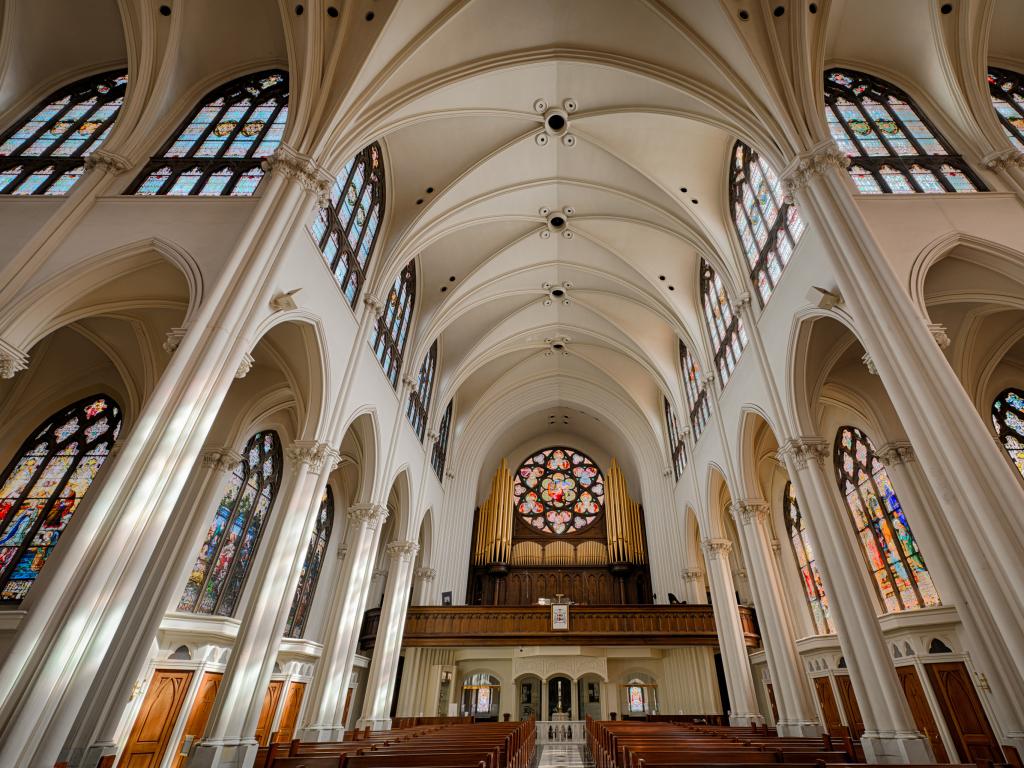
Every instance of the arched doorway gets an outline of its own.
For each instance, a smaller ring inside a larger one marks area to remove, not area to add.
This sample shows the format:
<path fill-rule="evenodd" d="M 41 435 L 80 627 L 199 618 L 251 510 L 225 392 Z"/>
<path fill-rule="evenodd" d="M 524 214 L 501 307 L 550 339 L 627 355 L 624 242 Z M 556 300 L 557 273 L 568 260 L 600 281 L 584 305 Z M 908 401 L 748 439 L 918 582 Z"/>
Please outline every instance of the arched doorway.
<path fill-rule="evenodd" d="M 548 679 L 547 684 L 548 688 L 547 715 L 546 720 L 569 720 L 574 719 L 571 691 L 573 682 L 566 676 L 556 676 Z"/>
<path fill-rule="evenodd" d="M 501 684 L 499 678 L 486 673 L 477 673 L 467 677 L 463 683 L 462 704 L 463 715 L 471 716 L 478 721 L 498 721 L 500 709 L 500 694 Z"/>
<path fill-rule="evenodd" d="M 526 720 L 532 717 L 542 720 L 542 682 L 539 676 L 533 675 L 524 675 L 517 680 L 517 719 Z"/>

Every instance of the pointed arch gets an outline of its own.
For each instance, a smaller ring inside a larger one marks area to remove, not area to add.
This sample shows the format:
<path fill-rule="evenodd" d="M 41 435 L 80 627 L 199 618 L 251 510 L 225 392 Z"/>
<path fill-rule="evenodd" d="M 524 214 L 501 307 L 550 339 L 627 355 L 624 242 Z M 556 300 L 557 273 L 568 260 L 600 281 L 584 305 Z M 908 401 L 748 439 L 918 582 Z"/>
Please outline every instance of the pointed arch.
<path fill-rule="evenodd" d="M 1003 390 L 994 400 L 992 406 L 992 419 L 998 439 L 1023 477 L 1024 475 L 1024 390 L 1012 387 Z"/>
<path fill-rule="evenodd" d="M 416 282 L 415 261 L 410 261 L 396 279 L 390 291 L 382 313 L 378 318 L 371 344 L 377 358 L 393 387 L 397 386 L 404 354 L 408 339 L 415 300 Z"/>
<path fill-rule="evenodd" d="M 994 109 L 1008 139 L 1019 151 L 1024 151 L 1024 75 L 1010 70 L 989 66 L 987 80 Z"/>
<path fill-rule="evenodd" d="M 424 438 L 433 390 L 434 381 L 437 364 L 437 356 L 438 344 L 436 339 L 428 351 L 419 370 L 416 386 L 410 393 L 407 408 L 407 416 L 421 443 Z"/>
<path fill-rule="evenodd" d="M 810 541 L 792 482 L 787 480 L 783 494 L 783 513 L 787 531 L 796 559 L 809 609 L 816 629 L 819 634 L 829 634 L 834 631 L 828 599 L 824 588 Z"/>
<path fill-rule="evenodd" d="M 680 338 L 679 343 L 679 358 L 683 375 L 691 426 L 695 441 L 700 438 L 710 417 L 710 408 L 706 384 L 696 360 L 689 351 L 685 343 Z"/>
<path fill-rule="evenodd" d="M 310 610 L 312 605 L 332 531 L 334 515 L 334 496 L 328 484 L 324 489 L 311 537 L 308 546 L 286 625 L 285 636 L 295 638 L 303 637 Z"/>
<path fill-rule="evenodd" d="M 701 296 L 706 325 L 713 345 L 715 364 L 718 370 L 720 382 L 723 387 L 729 380 L 748 341 L 748 337 L 742 320 L 733 308 L 720 278 L 703 257 L 700 266 Z"/>

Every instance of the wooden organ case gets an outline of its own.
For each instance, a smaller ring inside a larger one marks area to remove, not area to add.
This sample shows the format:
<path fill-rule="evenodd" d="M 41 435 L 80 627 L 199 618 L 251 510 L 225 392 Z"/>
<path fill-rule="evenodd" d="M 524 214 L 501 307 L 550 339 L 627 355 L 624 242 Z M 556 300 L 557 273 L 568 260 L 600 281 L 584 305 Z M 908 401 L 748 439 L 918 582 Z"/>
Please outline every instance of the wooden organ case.
<path fill-rule="evenodd" d="M 580 529 L 557 533 L 538 529 L 526 522 L 516 502 L 516 479 L 503 459 L 492 480 L 489 498 L 476 511 L 467 597 L 470 605 L 524 606 L 537 604 L 539 599 L 561 595 L 578 604 L 593 605 L 637 605 L 653 603 L 648 562 L 643 509 L 629 496 L 624 475 L 613 458 L 604 479 L 604 504 L 591 523 Z"/>

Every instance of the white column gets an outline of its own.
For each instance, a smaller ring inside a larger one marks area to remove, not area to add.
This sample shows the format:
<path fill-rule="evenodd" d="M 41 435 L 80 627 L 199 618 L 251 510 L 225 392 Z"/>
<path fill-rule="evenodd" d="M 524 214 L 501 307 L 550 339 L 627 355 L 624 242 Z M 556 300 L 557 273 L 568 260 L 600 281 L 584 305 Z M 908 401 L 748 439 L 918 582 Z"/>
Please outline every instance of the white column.
<path fill-rule="evenodd" d="M 781 736 L 816 736 L 821 734 L 823 728 L 818 724 L 807 677 L 803 671 L 795 645 L 796 637 L 782 601 L 782 581 L 773 556 L 770 533 L 767 528 L 769 512 L 768 504 L 762 500 L 744 500 L 733 506 L 741 522 L 741 529 L 745 535 L 744 552 L 749 560 L 760 627 L 779 714 L 777 729 Z"/>
<path fill-rule="evenodd" d="M 740 618 L 736 603 L 729 558 L 733 543 L 726 539 L 704 539 L 702 543 L 712 598 L 720 650 L 723 662 L 731 707 L 730 724 L 735 725 L 763 724 L 764 720 L 758 711 L 749 661 Z"/>
<path fill-rule="evenodd" d="M 415 570 L 414 575 L 415 582 L 414 605 L 432 605 L 437 603 L 433 598 L 433 582 L 436 576 L 436 570 L 432 568 L 421 567 Z"/>
<path fill-rule="evenodd" d="M 877 619 L 875 599 L 863 577 L 864 562 L 850 540 L 849 525 L 835 481 L 825 467 L 825 460 L 830 454 L 828 444 L 816 437 L 788 440 L 779 453 L 797 490 L 805 525 L 815 552 L 816 562 L 828 597 L 832 616 L 865 727 L 862 741 L 868 762 L 920 763 L 933 761 L 929 742 L 916 728 Z"/>
<path fill-rule="evenodd" d="M 347 514 L 345 555 L 326 623 L 324 648 L 316 670 L 304 716 L 305 722 L 298 737 L 307 741 L 335 741 L 343 738 L 346 726 L 342 721 L 344 705 L 358 643 L 359 634 L 367 597 L 379 533 L 387 516 L 387 508 L 378 504 L 352 505 Z"/>
<path fill-rule="evenodd" d="M 203 737 L 197 745 L 188 763 L 189 768 L 248 768 L 253 764 L 258 747 L 255 734 L 265 695 L 278 654 L 278 650 L 327 477 L 337 463 L 337 452 L 325 444 L 313 441 L 298 441 L 287 449 L 292 468 L 282 485 L 278 508 L 271 511 L 262 540 L 264 550 L 256 560 L 248 581 L 254 592 L 246 601 L 240 628 Z"/>
<path fill-rule="evenodd" d="M 417 543 L 409 541 L 389 543 L 387 550 L 391 563 L 388 575 L 386 590 L 369 673 L 362 717 L 358 725 L 362 727 L 370 726 L 375 730 L 388 730 L 391 725 L 390 710 L 402 640 L 414 559 L 419 547 Z"/>
<path fill-rule="evenodd" d="M 686 568 L 681 573 L 685 586 L 685 598 L 688 604 L 695 605 L 707 605 L 707 600 L 704 576 L 704 572 L 698 568 Z"/>
<path fill-rule="evenodd" d="M 667 649 L 663 658 L 664 677 L 659 682 L 659 693 L 662 698 L 661 714 L 672 715 L 681 714 L 704 715 L 721 713 L 721 702 L 713 656 L 713 649 L 705 646 L 690 646 Z"/>

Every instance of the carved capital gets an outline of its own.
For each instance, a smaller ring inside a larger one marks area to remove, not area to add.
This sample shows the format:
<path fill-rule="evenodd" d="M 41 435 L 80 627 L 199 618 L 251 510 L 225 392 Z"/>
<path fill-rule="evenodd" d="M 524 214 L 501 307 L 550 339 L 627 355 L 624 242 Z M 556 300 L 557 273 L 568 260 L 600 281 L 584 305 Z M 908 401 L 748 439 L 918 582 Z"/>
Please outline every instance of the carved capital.
<path fill-rule="evenodd" d="M 404 562 L 410 562 L 415 556 L 419 549 L 418 543 L 410 541 L 394 541 L 387 545 L 386 551 L 392 560 L 398 560 Z"/>
<path fill-rule="evenodd" d="M 319 473 L 327 462 L 331 463 L 331 469 L 337 466 L 340 460 L 340 455 L 336 450 L 326 443 L 318 441 L 294 441 L 286 450 L 288 458 L 298 466 L 305 465 L 311 473 Z"/>
<path fill-rule="evenodd" d="M 704 578 L 704 573 L 701 569 L 693 568 L 682 569 L 681 576 L 685 582 L 696 582 Z"/>
<path fill-rule="evenodd" d="M 829 448 L 826 442 L 818 438 L 796 438 L 786 441 L 776 455 L 783 464 L 788 456 L 791 459 L 798 470 L 807 468 L 809 462 L 814 461 L 822 468 L 829 454 Z"/>
<path fill-rule="evenodd" d="M 428 443 L 432 445 L 438 440 L 439 436 L 438 431 L 431 429 L 426 432 L 426 436 Z"/>
<path fill-rule="evenodd" d="M 261 166 L 267 173 L 278 173 L 297 182 L 303 189 L 311 192 L 316 196 L 318 205 L 322 208 L 330 204 L 330 193 L 333 180 L 330 175 L 310 157 L 300 153 L 282 143 L 271 155 L 262 161 Z"/>
<path fill-rule="evenodd" d="M 411 391 L 415 389 L 418 382 L 416 378 L 407 374 L 401 377 L 401 383 L 407 391 Z"/>
<path fill-rule="evenodd" d="M 663 468 L 663 476 L 668 477 L 672 477 L 674 474 L 674 468 L 671 466 L 667 466 Z"/>
<path fill-rule="evenodd" d="M 947 332 L 946 326 L 940 323 L 929 323 L 928 328 L 934 340 L 941 350 L 947 349 L 951 344 L 951 340 Z"/>
<path fill-rule="evenodd" d="M 869 353 L 865 352 L 861 359 L 870 374 L 874 375 L 878 375 L 877 367 L 876 367 L 872 357 Z"/>
<path fill-rule="evenodd" d="M 348 520 L 353 523 L 366 525 L 370 530 L 374 530 L 386 520 L 388 516 L 387 508 L 383 505 L 377 504 L 356 504 L 348 508 L 347 515 Z"/>
<path fill-rule="evenodd" d="M 13 378 L 16 373 L 28 367 L 28 354 L 1 339 L 0 340 L 0 378 L 7 379 Z"/>
<path fill-rule="evenodd" d="M 744 291 L 735 295 L 734 300 L 734 305 L 736 312 L 740 312 L 750 307 L 751 303 L 751 295 L 749 291 Z"/>
<path fill-rule="evenodd" d="M 84 166 L 87 171 L 91 171 L 97 169 L 104 173 L 116 174 L 124 172 L 132 168 L 134 164 L 128 159 L 122 156 L 101 148 L 94 151 L 84 159 Z"/>
<path fill-rule="evenodd" d="M 984 165 L 991 170 L 1008 170 L 1013 169 L 1024 170 L 1024 154 L 1020 150 L 1013 148 L 994 152 L 982 158 Z"/>
<path fill-rule="evenodd" d="M 208 469 L 212 469 L 219 472 L 228 472 L 235 468 L 242 460 L 242 455 L 235 451 L 229 448 L 205 448 L 201 454 L 202 466 Z"/>
<path fill-rule="evenodd" d="M 349 550 L 348 545 L 342 542 L 338 545 L 337 553 L 339 560 L 344 561 L 348 554 Z"/>
<path fill-rule="evenodd" d="M 767 520 L 769 513 L 769 504 L 763 500 L 750 499 L 752 500 L 743 500 L 733 505 L 734 507 L 734 515 L 737 513 L 743 524 L 760 524 Z"/>
<path fill-rule="evenodd" d="M 786 167 L 781 175 L 781 180 L 784 197 L 784 201 L 791 204 L 795 202 L 795 195 L 808 186 L 814 176 L 820 175 L 833 168 L 845 170 L 850 165 L 850 158 L 839 149 L 832 140 L 826 140 L 809 151 L 799 155 Z"/>
<path fill-rule="evenodd" d="M 892 442 L 884 445 L 880 448 L 876 450 L 876 455 L 882 460 L 885 465 L 889 466 L 901 464 L 915 460 L 915 454 L 912 445 L 906 442 Z"/>
<path fill-rule="evenodd" d="M 727 557 L 731 551 L 733 546 L 732 542 L 727 539 L 720 539 L 704 539 L 701 543 L 702 548 L 706 555 L 711 558 L 718 558 Z"/>
<path fill-rule="evenodd" d="M 254 357 L 249 353 L 247 352 L 243 354 L 235 373 L 235 379 L 243 379 L 250 371 L 254 363 Z"/>
<path fill-rule="evenodd" d="M 185 335 L 187 329 L 183 327 L 176 327 L 169 330 L 166 335 L 166 338 L 163 344 L 163 348 L 168 354 L 172 354 L 179 346 Z"/>
<path fill-rule="evenodd" d="M 372 294 L 368 294 L 363 297 L 363 303 L 376 319 L 382 315 L 384 306 L 383 302 L 378 298 Z"/>
<path fill-rule="evenodd" d="M 415 579 L 423 581 L 432 581 L 436 576 L 436 570 L 432 568 L 422 567 L 417 569 L 414 573 Z"/>

